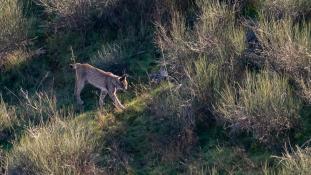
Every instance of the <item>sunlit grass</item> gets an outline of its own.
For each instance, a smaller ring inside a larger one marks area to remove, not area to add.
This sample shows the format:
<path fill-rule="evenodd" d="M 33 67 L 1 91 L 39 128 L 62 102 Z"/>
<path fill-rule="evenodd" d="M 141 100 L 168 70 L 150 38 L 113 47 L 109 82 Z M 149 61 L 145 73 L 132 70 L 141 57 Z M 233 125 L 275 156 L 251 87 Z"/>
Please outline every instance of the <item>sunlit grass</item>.
<path fill-rule="evenodd" d="M 247 73 L 246 78 L 243 83 L 236 88 L 229 86 L 219 93 L 221 97 L 216 105 L 216 109 L 222 118 L 229 123 L 229 127 L 234 130 L 245 130 L 253 133 L 254 137 L 267 144 L 271 144 L 279 139 L 289 130 L 296 127 L 299 120 L 300 101 L 295 96 L 288 83 L 288 78 L 280 76 L 275 73 L 271 73 L 267 71 L 263 71 L 257 75 L 253 73 Z"/>

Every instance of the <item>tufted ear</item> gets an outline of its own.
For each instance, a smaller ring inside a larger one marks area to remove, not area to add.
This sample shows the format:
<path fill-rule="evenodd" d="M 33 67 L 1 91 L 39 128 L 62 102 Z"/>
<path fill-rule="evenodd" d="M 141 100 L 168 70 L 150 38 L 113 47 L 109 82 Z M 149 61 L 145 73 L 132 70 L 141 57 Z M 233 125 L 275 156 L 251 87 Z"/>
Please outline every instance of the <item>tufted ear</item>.
<path fill-rule="evenodd" d="M 127 80 L 125 79 L 129 76 L 126 74 L 124 74 L 124 76 L 123 74 L 119 80 L 122 81 Z"/>

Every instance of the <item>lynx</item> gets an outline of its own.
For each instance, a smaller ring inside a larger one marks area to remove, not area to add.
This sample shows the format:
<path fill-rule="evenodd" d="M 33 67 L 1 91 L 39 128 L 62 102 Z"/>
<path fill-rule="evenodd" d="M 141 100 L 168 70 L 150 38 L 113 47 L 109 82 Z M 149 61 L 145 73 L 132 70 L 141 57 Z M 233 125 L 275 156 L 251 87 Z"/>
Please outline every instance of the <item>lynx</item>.
<path fill-rule="evenodd" d="M 121 104 L 119 99 L 117 97 L 116 92 L 119 90 L 127 90 L 128 84 L 127 80 L 127 76 L 126 74 L 122 76 L 121 77 L 113 74 L 113 73 L 104 71 L 94 67 L 88 64 L 84 64 L 76 63 L 74 64 L 70 64 L 70 66 L 74 69 L 76 74 L 75 76 L 76 80 L 75 85 L 75 95 L 78 105 L 83 105 L 84 102 L 81 99 L 80 94 L 86 83 L 87 84 L 88 83 L 101 90 L 100 95 L 99 101 L 99 105 L 101 108 L 104 104 L 104 99 L 107 94 L 108 94 L 113 101 L 115 106 L 118 108 L 125 109 L 125 107 Z"/>

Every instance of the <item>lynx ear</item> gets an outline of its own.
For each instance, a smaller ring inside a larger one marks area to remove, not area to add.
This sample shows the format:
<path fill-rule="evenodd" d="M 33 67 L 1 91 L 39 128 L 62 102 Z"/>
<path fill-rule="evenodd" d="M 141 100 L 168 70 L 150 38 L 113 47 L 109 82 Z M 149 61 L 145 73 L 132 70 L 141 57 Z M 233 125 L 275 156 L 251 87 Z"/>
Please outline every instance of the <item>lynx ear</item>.
<path fill-rule="evenodd" d="M 122 81 L 127 80 L 125 79 L 129 76 L 126 74 L 124 74 L 124 76 L 123 74 L 119 80 Z"/>

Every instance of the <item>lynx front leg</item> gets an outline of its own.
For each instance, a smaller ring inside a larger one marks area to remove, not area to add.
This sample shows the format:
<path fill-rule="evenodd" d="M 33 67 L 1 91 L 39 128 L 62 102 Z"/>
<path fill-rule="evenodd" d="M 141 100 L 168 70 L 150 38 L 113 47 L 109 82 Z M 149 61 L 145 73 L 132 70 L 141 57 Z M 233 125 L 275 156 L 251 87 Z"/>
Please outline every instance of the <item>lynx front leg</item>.
<path fill-rule="evenodd" d="M 104 99 L 106 96 L 108 92 L 105 90 L 101 90 L 99 101 L 99 106 L 102 107 L 103 107 L 104 103 Z"/>
<path fill-rule="evenodd" d="M 84 102 L 82 100 L 80 96 L 81 92 L 83 89 L 85 85 L 85 82 L 80 80 L 76 80 L 75 94 L 78 105 L 83 105 Z"/>
<path fill-rule="evenodd" d="M 110 98 L 112 99 L 116 107 L 123 109 L 125 109 L 125 108 L 120 102 L 116 95 L 116 89 L 113 93 L 109 93 Z"/>

